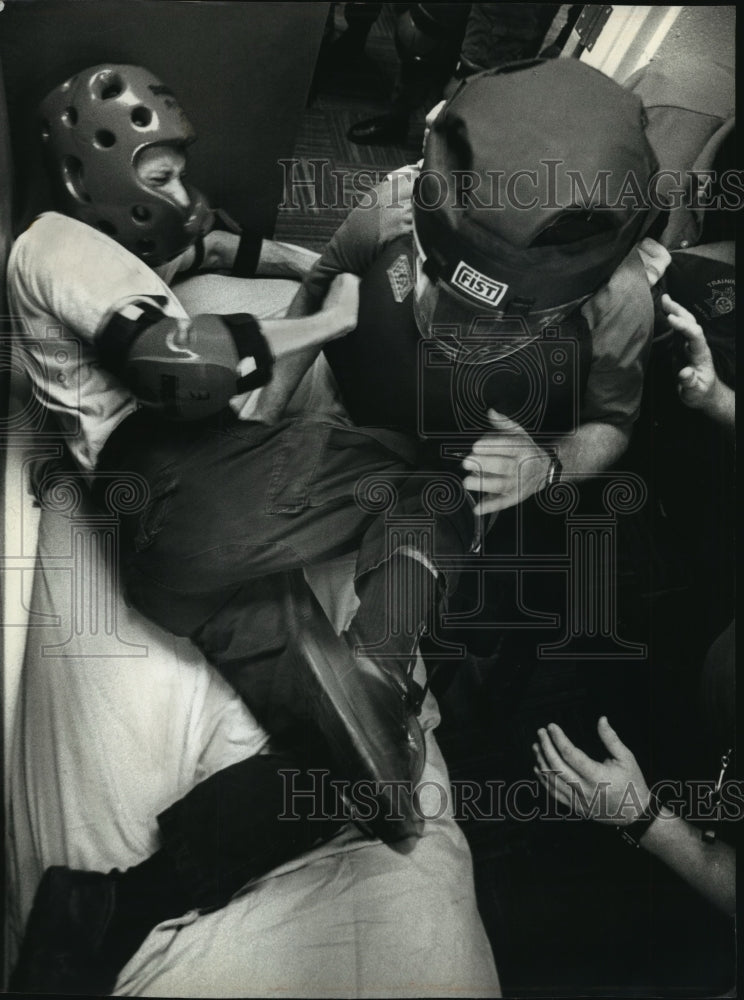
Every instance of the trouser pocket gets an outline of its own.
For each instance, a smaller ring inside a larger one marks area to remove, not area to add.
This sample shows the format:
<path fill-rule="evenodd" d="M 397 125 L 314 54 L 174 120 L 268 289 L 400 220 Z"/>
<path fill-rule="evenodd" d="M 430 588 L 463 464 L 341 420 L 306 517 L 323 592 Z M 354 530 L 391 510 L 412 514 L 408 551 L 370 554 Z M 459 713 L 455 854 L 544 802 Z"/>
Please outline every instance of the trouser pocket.
<path fill-rule="evenodd" d="M 272 472 L 267 491 L 266 509 L 269 514 L 284 514 L 295 513 L 318 503 L 319 499 L 315 494 L 321 477 L 328 471 L 326 457 L 330 427 L 321 423 L 306 424 L 300 421 L 287 427 L 280 440 L 276 441 Z"/>
<path fill-rule="evenodd" d="M 136 552 L 142 552 L 150 547 L 165 524 L 179 485 L 178 476 L 172 471 L 158 475 L 151 484 L 149 500 L 139 517 L 134 536 L 134 548 Z"/>

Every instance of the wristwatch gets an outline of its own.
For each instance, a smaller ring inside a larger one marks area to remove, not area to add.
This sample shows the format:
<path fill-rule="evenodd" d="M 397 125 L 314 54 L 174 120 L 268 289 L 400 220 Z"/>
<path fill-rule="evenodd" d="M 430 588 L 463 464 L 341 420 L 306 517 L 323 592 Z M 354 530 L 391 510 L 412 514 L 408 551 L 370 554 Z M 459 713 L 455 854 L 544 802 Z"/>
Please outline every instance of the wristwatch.
<path fill-rule="evenodd" d="M 656 818 L 660 817 L 663 804 L 654 791 L 651 791 L 648 805 L 637 819 L 628 825 L 616 827 L 624 842 L 630 846 L 639 848 L 641 839 Z"/>
<path fill-rule="evenodd" d="M 560 482 L 563 469 L 563 465 L 558 456 L 557 449 L 549 446 L 546 450 L 550 458 L 550 464 L 543 490 L 547 490 L 552 486 Z"/>

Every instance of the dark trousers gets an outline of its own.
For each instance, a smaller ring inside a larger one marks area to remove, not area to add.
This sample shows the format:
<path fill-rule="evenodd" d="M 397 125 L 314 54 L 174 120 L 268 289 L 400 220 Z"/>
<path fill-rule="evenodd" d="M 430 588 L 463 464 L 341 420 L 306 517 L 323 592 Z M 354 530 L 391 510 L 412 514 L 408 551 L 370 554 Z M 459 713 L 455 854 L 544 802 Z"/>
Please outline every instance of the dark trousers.
<path fill-rule="evenodd" d="M 390 554 L 389 524 L 432 523 L 423 498 L 440 474 L 423 475 L 413 469 L 418 450 L 409 438 L 390 431 L 362 429 L 336 419 L 285 420 L 273 426 L 236 420 L 230 413 L 201 425 L 171 424 L 139 411 L 114 432 L 100 459 L 99 502 L 112 474 L 147 493 L 145 505 L 121 516 L 121 562 L 127 598 L 146 616 L 175 634 L 191 636 L 211 663 L 225 675 L 258 718 L 291 752 L 280 768 L 272 758 L 253 758 L 211 777 L 160 818 L 164 842 L 195 893 L 196 906 L 220 905 L 248 879 L 287 859 L 338 827 L 338 823 L 276 823 L 286 783 L 279 770 L 295 767 L 304 772 L 327 763 L 322 738 L 295 700 L 291 645 L 282 604 L 285 573 L 358 549 L 356 579 L 384 567 Z M 464 490 L 459 501 L 434 518 L 433 557 L 467 552 L 473 537 L 473 515 Z M 220 802 L 230 807 L 220 820 Z"/>
<path fill-rule="evenodd" d="M 473 4 L 459 55 L 473 71 L 494 69 L 507 63 L 536 57 L 552 21 L 560 8 L 560 4 L 492 3 L 488 4 Z"/>

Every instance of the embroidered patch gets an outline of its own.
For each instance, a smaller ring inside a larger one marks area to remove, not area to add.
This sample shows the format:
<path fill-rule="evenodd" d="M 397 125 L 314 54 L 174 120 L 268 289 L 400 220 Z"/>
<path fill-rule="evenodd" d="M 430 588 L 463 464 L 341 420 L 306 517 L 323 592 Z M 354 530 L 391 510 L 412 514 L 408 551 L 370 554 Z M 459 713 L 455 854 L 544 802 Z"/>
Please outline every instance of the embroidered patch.
<path fill-rule="evenodd" d="M 464 261 L 460 261 L 451 279 L 451 283 L 462 290 L 470 296 L 493 307 L 499 303 L 508 289 L 508 285 L 494 280 L 485 275 L 468 265 Z"/>
<path fill-rule="evenodd" d="M 729 279 L 719 279 L 708 284 L 711 294 L 710 298 L 703 300 L 709 311 L 709 318 L 713 318 L 731 313 L 735 308 L 735 283 Z"/>
<path fill-rule="evenodd" d="M 414 286 L 414 280 L 409 260 L 405 254 L 400 254 L 393 263 L 387 270 L 392 292 L 396 302 L 401 303 L 408 295 L 412 290 Z"/>

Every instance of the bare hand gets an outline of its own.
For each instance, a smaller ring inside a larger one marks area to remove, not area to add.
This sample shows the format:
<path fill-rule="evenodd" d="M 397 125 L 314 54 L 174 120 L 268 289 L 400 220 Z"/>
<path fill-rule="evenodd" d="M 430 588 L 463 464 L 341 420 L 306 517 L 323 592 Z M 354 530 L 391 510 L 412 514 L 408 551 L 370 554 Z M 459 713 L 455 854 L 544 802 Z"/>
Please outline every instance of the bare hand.
<path fill-rule="evenodd" d="M 691 313 L 665 294 L 660 301 L 667 315 L 671 326 L 683 336 L 690 363 L 678 372 L 678 389 L 681 400 L 689 408 L 708 409 L 716 392 L 718 380 L 711 353 L 702 329 Z"/>
<path fill-rule="evenodd" d="M 425 128 L 422 146 L 422 156 L 425 149 L 429 134 L 433 123 L 446 103 L 446 100 L 442 100 L 432 107 L 425 117 Z"/>
<path fill-rule="evenodd" d="M 582 816 L 604 824 L 627 825 L 635 821 L 648 805 L 650 793 L 642 772 L 633 754 L 622 742 L 604 716 L 599 719 L 597 731 L 609 755 L 602 764 L 590 758 L 572 743 L 558 725 L 552 723 L 545 729 L 538 730 L 538 741 L 532 748 L 538 761 L 533 770 L 543 785 L 556 800 Z"/>
<path fill-rule="evenodd" d="M 499 511 L 515 505 L 537 492 L 544 486 L 550 466 L 550 456 L 534 442 L 530 435 L 517 423 L 496 411 L 488 410 L 488 417 L 494 429 L 474 443 L 471 453 L 462 461 L 462 467 L 471 472 L 463 481 L 464 488 L 487 495 L 475 506 L 475 513 L 481 515 Z"/>
<path fill-rule="evenodd" d="M 377 187 L 380 214 L 379 219 L 380 230 L 379 237 L 380 247 L 402 235 L 412 232 L 412 195 L 417 171 L 406 167 L 392 172 Z"/>
<path fill-rule="evenodd" d="M 321 311 L 328 317 L 338 336 L 343 336 L 356 328 L 358 319 L 360 277 L 347 273 L 341 273 L 334 278 L 325 297 Z"/>

